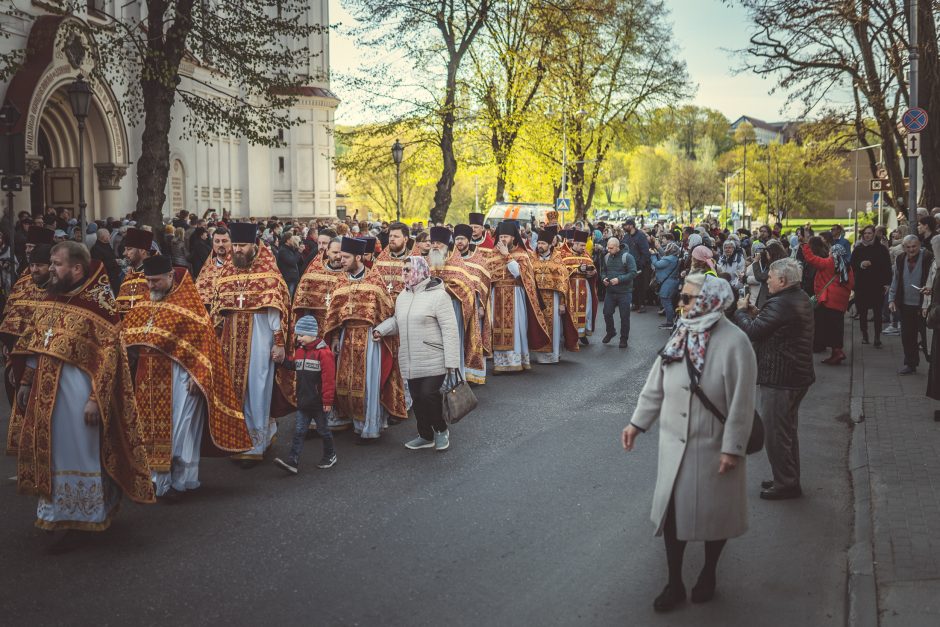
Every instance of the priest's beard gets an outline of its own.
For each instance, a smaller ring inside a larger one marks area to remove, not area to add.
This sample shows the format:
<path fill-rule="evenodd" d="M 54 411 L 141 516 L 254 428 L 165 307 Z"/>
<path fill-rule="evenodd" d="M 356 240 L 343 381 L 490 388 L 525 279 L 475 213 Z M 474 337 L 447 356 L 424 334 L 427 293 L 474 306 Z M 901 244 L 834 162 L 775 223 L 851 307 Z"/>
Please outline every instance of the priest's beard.
<path fill-rule="evenodd" d="M 341 270 L 343 266 L 342 265 L 342 259 L 332 260 L 332 259 L 327 261 L 327 267 L 332 270 L 337 271 Z"/>
<path fill-rule="evenodd" d="M 236 252 L 232 252 L 232 262 L 237 268 L 246 269 L 250 267 L 255 257 L 256 253 L 253 250 L 246 253 Z"/>
<path fill-rule="evenodd" d="M 47 286 L 47 292 L 54 294 L 65 294 L 73 290 L 78 284 L 78 282 L 73 282 L 70 277 L 67 277 L 60 279 L 53 273 L 51 273 L 49 282 Z"/>
<path fill-rule="evenodd" d="M 31 279 L 34 285 L 38 287 L 42 287 L 48 282 L 51 274 L 47 272 L 43 274 L 37 273 L 31 273 Z"/>
<path fill-rule="evenodd" d="M 165 290 L 156 290 L 150 289 L 150 300 L 154 302 L 158 302 L 164 300 L 169 292 Z"/>
<path fill-rule="evenodd" d="M 435 249 L 430 249 L 428 256 L 428 263 L 431 270 L 441 270 L 445 267 L 447 259 L 446 251 Z"/>

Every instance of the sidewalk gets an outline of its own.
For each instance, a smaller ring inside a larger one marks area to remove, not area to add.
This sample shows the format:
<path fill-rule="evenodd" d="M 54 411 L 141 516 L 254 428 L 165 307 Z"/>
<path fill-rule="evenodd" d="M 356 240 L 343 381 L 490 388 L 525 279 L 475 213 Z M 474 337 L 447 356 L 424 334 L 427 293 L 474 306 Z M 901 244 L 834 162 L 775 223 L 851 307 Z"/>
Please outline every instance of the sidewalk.
<path fill-rule="evenodd" d="M 909 376 L 896 375 L 904 360 L 899 336 L 884 336 L 881 350 L 862 344 L 856 321 L 851 334 L 853 363 L 852 417 L 856 422 L 850 459 L 856 504 L 855 544 L 850 552 L 849 563 L 850 624 L 889 627 L 933 627 L 940 624 L 940 422 L 933 422 L 933 412 L 940 404 L 925 397 L 928 364 L 923 361 L 916 374 Z M 874 619 L 875 602 L 877 606 L 877 624 Z"/>

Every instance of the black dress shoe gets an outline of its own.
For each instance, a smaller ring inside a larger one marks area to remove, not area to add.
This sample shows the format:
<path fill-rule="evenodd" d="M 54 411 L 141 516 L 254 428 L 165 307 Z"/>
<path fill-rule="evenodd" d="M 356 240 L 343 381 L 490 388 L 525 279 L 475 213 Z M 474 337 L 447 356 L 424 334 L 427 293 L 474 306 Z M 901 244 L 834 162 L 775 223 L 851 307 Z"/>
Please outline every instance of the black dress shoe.
<path fill-rule="evenodd" d="M 245 469 L 252 469 L 260 463 L 260 460 L 252 459 L 242 459 L 238 461 L 240 468 Z"/>
<path fill-rule="evenodd" d="M 761 482 L 761 486 L 762 490 L 766 490 L 772 488 L 774 484 L 774 480 L 766 480 Z"/>
<path fill-rule="evenodd" d="M 583 345 L 585 346 L 589 345 L 589 338 L 587 336 L 579 338 L 579 342 Z"/>
<path fill-rule="evenodd" d="M 367 446 L 372 445 L 378 443 L 379 438 L 363 438 L 361 435 L 356 439 L 355 444 L 358 445 Z"/>
<path fill-rule="evenodd" d="M 863 337 L 861 341 L 861 343 L 866 345 L 869 344 L 869 340 L 867 337 Z"/>
<path fill-rule="evenodd" d="M 658 612 L 666 612 L 672 610 L 685 600 L 686 596 L 686 591 L 684 586 L 679 586 L 667 585 L 662 592 L 658 595 L 654 601 L 654 610 Z"/>
<path fill-rule="evenodd" d="M 704 603 L 713 599 L 716 587 L 716 581 L 714 576 L 704 577 L 700 575 L 699 579 L 692 589 L 690 598 L 693 603 Z"/>
<path fill-rule="evenodd" d="M 879 349 L 883 346 L 881 341 L 879 340 L 881 339 L 876 339 L 873 344 L 873 347 L 877 349 Z"/>
<path fill-rule="evenodd" d="M 610 342 L 616 334 L 614 333 L 607 333 L 602 340 L 602 343 L 606 344 Z"/>
<path fill-rule="evenodd" d="M 801 488 L 797 486 L 792 488 L 785 488 L 771 487 L 760 492 L 760 498 L 767 500 L 781 500 L 798 498 L 802 496 Z"/>
<path fill-rule="evenodd" d="M 619 343 L 619 348 L 627 348 L 628 344 L 628 341 L 626 340 L 621 340 Z"/>

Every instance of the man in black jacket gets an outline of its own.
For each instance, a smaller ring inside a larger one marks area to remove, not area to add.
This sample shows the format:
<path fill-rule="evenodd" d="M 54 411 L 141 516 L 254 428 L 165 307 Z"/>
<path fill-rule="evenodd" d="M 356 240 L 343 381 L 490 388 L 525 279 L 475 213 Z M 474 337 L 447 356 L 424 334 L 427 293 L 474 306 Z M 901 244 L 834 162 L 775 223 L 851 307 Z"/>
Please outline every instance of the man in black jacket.
<path fill-rule="evenodd" d="M 861 240 L 855 247 L 851 261 L 855 279 L 855 302 L 858 313 L 863 345 L 869 343 L 868 320 L 869 311 L 873 313 L 874 331 L 874 348 L 881 348 L 882 320 L 882 312 L 885 295 L 892 281 L 892 269 L 889 251 L 877 239 L 874 225 L 868 225 L 862 230 Z"/>
<path fill-rule="evenodd" d="M 110 285 L 115 296 L 119 293 L 120 287 L 120 268 L 117 261 L 115 253 L 110 242 L 110 232 L 105 228 L 101 228 L 96 231 L 96 242 L 90 249 L 91 258 L 101 261 L 109 278 Z"/>
<path fill-rule="evenodd" d="M 799 406 L 809 387 L 815 380 L 812 349 L 814 326 L 813 310 L 808 297 L 801 287 L 801 268 L 794 259 L 784 258 L 774 262 L 769 266 L 768 288 L 771 295 L 759 312 L 750 305 L 746 298 L 740 300 L 733 320 L 748 336 L 753 343 L 758 361 L 758 396 L 757 409 L 765 424 L 765 446 L 773 474 L 773 481 L 763 481 L 760 498 L 773 500 L 801 497 L 798 427 Z"/>

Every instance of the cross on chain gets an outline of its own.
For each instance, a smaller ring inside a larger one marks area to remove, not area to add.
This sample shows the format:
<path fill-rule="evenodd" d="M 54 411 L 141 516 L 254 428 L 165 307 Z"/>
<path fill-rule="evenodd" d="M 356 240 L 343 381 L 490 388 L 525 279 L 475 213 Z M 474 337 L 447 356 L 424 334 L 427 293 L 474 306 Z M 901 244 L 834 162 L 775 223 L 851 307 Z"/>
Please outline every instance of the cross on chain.
<path fill-rule="evenodd" d="M 45 338 L 43 343 L 44 347 L 48 347 L 50 341 L 54 334 L 54 333 L 51 327 L 44 333 L 44 338 Z"/>
<path fill-rule="evenodd" d="M 151 317 L 148 321 L 146 325 L 148 332 L 153 330 L 154 322 L 155 322 L 153 317 Z"/>
<path fill-rule="evenodd" d="M 330 307 L 332 300 L 332 295 L 331 293 L 327 293 L 326 297 L 325 302 L 326 307 Z"/>
<path fill-rule="evenodd" d="M 393 284 L 390 282 L 389 282 L 386 287 L 388 293 L 391 294 L 393 290 Z"/>
<path fill-rule="evenodd" d="M 240 294 L 237 300 L 239 308 L 243 308 L 245 299 L 244 294 Z"/>

